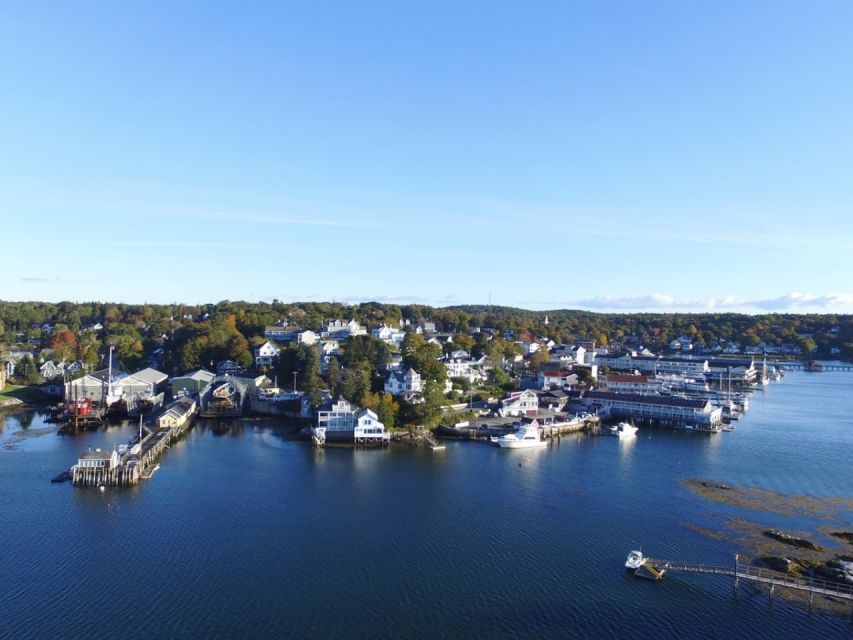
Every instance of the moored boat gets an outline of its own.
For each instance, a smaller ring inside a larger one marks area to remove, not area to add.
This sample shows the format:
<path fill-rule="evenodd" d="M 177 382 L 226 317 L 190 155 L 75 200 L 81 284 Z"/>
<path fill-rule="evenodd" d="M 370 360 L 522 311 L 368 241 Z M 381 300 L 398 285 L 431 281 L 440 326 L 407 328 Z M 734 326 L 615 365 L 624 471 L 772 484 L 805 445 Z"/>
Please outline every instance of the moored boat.
<path fill-rule="evenodd" d="M 625 422 L 621 422 L 616 425 L 611 426 L 609 430 L 611 434 L 620 438 L 628 438 L 636 435 L 638 428 L 632 424 Z"/>
<path fill-rule="evenodd" d="M 632 550 L 628 555 L 625 564 L 626 569 L 630 571 L 634 571 L 640 567 L 645 561 L 642 551 L 638 550 Z"/>
<path fill-rule="evenodd" d="M 546 441 L 542 439 L 537 420 L 532 422 L 526 423 L 519 426 L 514 432 L 493 438 L 492 442 L 503 448 L 526 448 L 543 447 L 547 445 Z"/>

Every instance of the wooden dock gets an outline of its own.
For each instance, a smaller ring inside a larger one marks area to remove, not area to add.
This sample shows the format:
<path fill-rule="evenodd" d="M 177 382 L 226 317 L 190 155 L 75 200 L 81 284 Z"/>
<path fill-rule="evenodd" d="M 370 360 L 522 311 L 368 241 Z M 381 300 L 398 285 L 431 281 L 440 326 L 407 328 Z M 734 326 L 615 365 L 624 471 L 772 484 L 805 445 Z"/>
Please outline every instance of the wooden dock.
<path fill-rule="evenodd" d="M 543 439 L 547 439 L 560 438 L 561 436 L 575 434 L 582 431 L 589 430 L 596 430 L 600 425 L 600 419 L 596 416 L 588 416 L 588 417 L 559 422 L 549 423 L 545 423 L 540 426 L 540 429 Z"/>
<path fill-rule="evenodd" d="M 116 463 L 108 466 L 92 467 L 81 467 L 79 462 L 71 468 L 72 483 L 76 486 L 131 486 L 136 484 L 142 479 L 148 479 L 159 466 L 158 461 L 172 444 L 181 438 L 193 425 L 193 416 L 178 425 L 166 427 L 158 427 L 147 429 L 143 439 L 126 452 L 119 456 Z"/>
<path fill-rule="evenodd" d="M 660 579 L 665 572 L 680 572 L 722 575 L 734 578 L 736 586 L 740 579 L 769 586 L 771 598 L 777 587 L 808 593 L 811 605 L 814 595 L 820 595 L 853 603 L 853 585 L 810 577 L 798 576 L 741 563 L 736 555 L 734 564 L 730 566 L 702 564 L 647 558 L 642 566 L 650 568 L 649 573 Z"/>

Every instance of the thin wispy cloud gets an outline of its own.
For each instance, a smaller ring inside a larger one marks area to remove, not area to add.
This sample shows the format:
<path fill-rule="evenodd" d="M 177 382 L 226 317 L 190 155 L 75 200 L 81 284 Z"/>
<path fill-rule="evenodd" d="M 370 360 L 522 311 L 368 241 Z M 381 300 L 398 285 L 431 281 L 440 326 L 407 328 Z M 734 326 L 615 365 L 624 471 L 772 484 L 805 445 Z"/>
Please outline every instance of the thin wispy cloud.
<path fill-rule="evenodd" d="M 751 300 L 748 305 L 769 310 L 782 309 L 815 308 L 828 310 L 836 308 L 853 306 L 853 293 L 826 295 L 817 295 L 806 293 L 792 293 L 781 297 L 758 300 Z"/>
<path fill-rule="evenodd" d="M 624 311 L 628 312 L 641 310 L 658 311 L 690 310 L 703 311 L 743 309 L 756 309 L 764 311 L 781 311 L 811 309 L 825 311 L 853 307 L 853 294 L 820 295 L 796 292 L 772 298 L 749 299 L 736 296 L 728 296 L 704 298 L 683 298 L 666 294 L 656 293 L 632 296 L 622 296 L 604 295 L 565 303 L 568 307 L 595 310 Z"/>
<path fill-rule="evenodd" d="M 295 217 L 271 213 L 250 213 L 235 211 L 223 211 L 196 209 L 192 210 L 185 209 L 181 211 L 177 209 L 167 214 L 162 214 L 171 217 L 179 217 L 210 221 L 225 221 L 229 222 L 293 226 L 313 226 L 368 230 L 376 228 L 371 225 L 359 222 L 352 222 L 333 218 L 313 217 Z M 161 215 L 159 212 L 154 215 Z"/>
<path fill-rule="evenodd" d="M 332 215 L 320 212 L 326 207 L 321 203 L 302 201 L 282 205 L 280 210 L 268 207 L 261 209 L 221 209 L 191 205 L 185 206 L 141 201 L 131 196 L 109 200 L 68 195 L 45 195 L 34 190 L 30 191 L 7 189 L 0 196 L 56 211 L 77 211 L 92 215 L 102 215 L 113 219 L 117 216 L 131 216 L 144 218 L 149 216 L 162 217 L 170 219 L 187 219 L 204 221 L 285 226 L 332 227 L 351 229 L 375 230 L 381 227 L 362 220 L 354 214 Z"/>
<path fill-rule="evenodd" d="M 222 249 L 236 249 L 259 250 L 267 251 L 280 249 L 280 246 L 271 244 L 236 242 L 218 241 L 181 241 L 139 240 L 137 241 L 112 241 L 108 244 L 113 247 L 166 248 L 164 249 L 177 248 Z M 92 242 L 91 245 L 96 246 L 103 246 L 103 243 Z"/>
<path fill-rule="evenodd" d="M 375 302 L 389 304 L 429 304 L 430 301 L 426 298 L 420 296 L 398 295 L 349 295 L 338 299 L 339 302 L 345 302 L 349 304 L 354 304 L 370 302 Z"/>
<path fill-rule="evenodd" d="M 61 282 L 66 281 L 65 279 L 57 276 L 51 277 L 47 277 L 30 276 L 18 278 L 21 282 L 30 283 L 48 283 Z"/>

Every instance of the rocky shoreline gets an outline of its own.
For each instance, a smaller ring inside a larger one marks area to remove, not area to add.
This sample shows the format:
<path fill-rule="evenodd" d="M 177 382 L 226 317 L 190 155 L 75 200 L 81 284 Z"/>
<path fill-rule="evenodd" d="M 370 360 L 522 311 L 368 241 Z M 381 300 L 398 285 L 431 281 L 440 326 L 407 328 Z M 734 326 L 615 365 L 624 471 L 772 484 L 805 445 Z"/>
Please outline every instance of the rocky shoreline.
<path fill-rule="evenodd" d="M 810 577 L 830 581 L 846 587 L 853 587 L 853 531 L 839 530 L 837 524 L 850 524 L 853 500 L 842 498 L 825 498 L 799 495 L 789 496 L 761 489 L 736 487 L 709 480 L 689 479 L 683 481 L 684 486 L 700 497 L 719 503 L 777 515 L 803 517 L 819 521 L 828 521 L 829 525 L 810 532 L 794 532 L 763 526 L 757 522 L 735 517 L 726 519 L 721 530 L 708 530 L 697 527 L 690 528 L 709 537 L 726 539 L 741 548 L 752 564 L 799 577 Z M 823 545 L 811 539 L 819 535 L 836 542 Z M 803 595 L 792 592 L 787 595 L 794 600 L 801 600 Z M 831 610 L 838 605 L 826 600 L 825 606 Z"/>

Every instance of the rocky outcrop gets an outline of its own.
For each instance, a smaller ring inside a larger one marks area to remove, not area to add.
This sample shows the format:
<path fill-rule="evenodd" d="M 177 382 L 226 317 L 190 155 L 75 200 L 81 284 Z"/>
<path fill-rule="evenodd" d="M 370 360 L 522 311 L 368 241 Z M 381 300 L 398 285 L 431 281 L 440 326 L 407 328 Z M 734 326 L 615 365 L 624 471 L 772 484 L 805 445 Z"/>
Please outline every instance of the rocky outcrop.
<path fill-rule="evenodd" d="M 823 565 L 816 567 L 814 571 L 816 576 L 828 580 L 830 580 L 848 585 L 853 585 L 853 562 L 845 561 L 830 561 Z"/>
<path fill-rule="evenodd" d="M 799 548 L 814 551 L 823 551 L 822 547 L 806 539 L 797 537 L 778 530 L 764 530 L 764 535 L 778 541 L 779 542 Z"/>
<path fill-rule="evenodd" d="M 831 532 L 830 535 L 837 538 L 841 539 L 850 544 L 853 544 L 853 532 Z"/>
<path fill-rule="evenodd" d="M 700 483 L 703 487 L 712 489 L 727 490 L 732 490 L 732 487 L 724 484 L 708 481 L 701 481 Z"/>
<path fill-rule="evenodd" d="M 796 561 L 786 557 L 765 556 L 758 558 L 762 565 L 774 571 L 789 573 L 798 573 L 799 565 Z"/>

